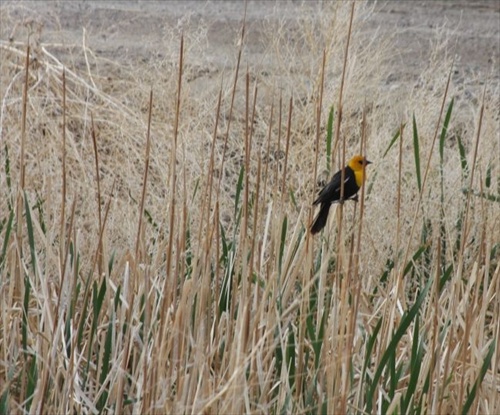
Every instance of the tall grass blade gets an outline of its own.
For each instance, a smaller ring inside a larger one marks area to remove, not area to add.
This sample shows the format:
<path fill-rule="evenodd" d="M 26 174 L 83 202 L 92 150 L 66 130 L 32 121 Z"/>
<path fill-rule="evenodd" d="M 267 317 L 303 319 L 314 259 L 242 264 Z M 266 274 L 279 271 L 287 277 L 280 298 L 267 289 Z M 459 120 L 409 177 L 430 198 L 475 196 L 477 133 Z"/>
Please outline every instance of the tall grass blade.
<path fill-rule="evenodd" d="M 295 195 L 295 194 L 292 189 L 289 189 L 290 200 L 294 208 L 298 210 L 299 208 L 299 207 L 296 200 Z"/>
<path fill-rule="evenodd" d="M 334 112 L 334 106 L 332 105 L 329 112 L 328 117 L 327 126 L 326 149 L 326 167 L 328 172 L 332 171 L 331 170 L 331 160 L 332 148 L 333 134 Z M 316 150 L 319 151 L 319 149 Z"/>
<path fill-rule="evenodd" d="M 5 386 L 5 388 L 1 396 L 0 397 L 0 415 L 7 415 L 10 413 L 9 404 L 8 406 L 9 398 L 9 388 Z"/>
<path fill-rule="evenodd" d="M 241 193 L 243 188 L 244 170 L 244 166 L 241 166 L 236 188 L 235 200 L 234 205 L 234 218 L 236 219 L 238 215 L 238 209 L 241 196 Z"/>
<path fill-rule="evenodd" d="M 485 357 L 478 376 L 473 386 L 466 399 L 466 401 L 462 410 L 462 415 L 466 415 L 468 414 L 473 403 L 476 398 L 478 390 L 485 376 L 488 369 L 491 365 L 491 361 L 495 350 L 496 345 L 496 341 L 492 341 L 490 345 L 487 353 Z"/>
<path fill-rule="evenodd" d="M 13 200 L 12 183 L 10 164 L 10 159 L 7 144 L 5 144 L 5 164 L 4 162 L 5 170 L 5 177 L 8 193 L 8 197 L 6 197 L 8 209 L 10 211 L 14 210 L 13 206 L 14 206 Z"/>
<path fill-rule="evenodd" d="M 8 219 L 0 218 L 0 235 L 5 229 L 5 233 L 1 251 L 0 252 L 0 275 L 4 275 L 2 272 L 4 268 L 6 262 L 6 258 L 7 248 L 10 240 L 10 236 L 13 229 L 13 225 L 15 216 L 15 212 L 13 206 L 13 201 L 12 184 L 10 166 L 10 161 L 7 144 L 5 144 L 5 162 L 4 164 L 6 185 L 7 189 L 3 189 L 9 191 L 4 196 L 7 201 L 7 205 L 9 213 Z M 3 278 L 0 277 L 0 284 Z"/>
<path fill-rule="evenodd" d="M 155 231 L 158 231 L 160 229 L 159 225 L 154 219 L 151 213 L 148 209 L 145 208 L 144 210 L 144 214 L 146 218 L 148 223 L 153 227 Z"/>
<path fill-rule="evenodd" d="M 453 264 L 450 264 L 446 269 L 442 275 L 439 281 L 439 292 L 441 293 L 445 285 L 450 279 L 452 275 L 453 268 Z"/>
<path fill-rule="evenodd" d="M 415 395 L 421 368 L 424 350 L 424 346 L 420 338 L 420 329 L 419 318 L 417 314 L 415 321 L 412 341 L 413 341 L 411 353 L 410 364 L 409 382 L 404 397 L 401 401 L 401 413 L 408 413 L 413 412 L 409 410 L 411 402 Z"/>
<path fill-rule="evenodd" d="M 36 202 L 34 206 L 38 213 L 38 221 L 40 228 L 45 236 L 47 230 L 46 223 L 45 225 L 43 206 L 44 202 L 39 195 L 37 191 L 36 193 L 37 197 L 36 198 Z"/>
<path fill-rule="evenodd" d="M 429 289 L 432 284 L 432 278 L 430 278 L 417 298 L 413 306 L 402 316 L 400 324 L 393 336 L 387 348 L 382 357 L 373 379 L 371 387 L 368 393 L 367 406 L 366 412 L 371 413 L 373 401 L 379 380 L 391 359 L 397 354 L 397 345 L 404 335 L 411 323 L 418 314 L 420 308 L 423 303 Z"/>
<path fill-rule="evenodd" d="M 417 182 L 419 193 L 421 192 L 422 188 L 421 170 L 420 159 L 419 139 L 416 122 L 415 115 L 413 115 L 413 148 L 414 152 L 415 166 Z"/>
<path fill-rule="evenodd" d="M 397 367 L 396 360 L 397 357 L 395 353 L 391 353 L 388 362 L 389 382 L 388 400 L 383 399 L 382 406 L 382 411 L 386 414 L 389 402 L 389 400 L 393 399 L 397 390 L 401 375 L 400 376 L 401 370 L 401 363 Z"/>
<path fill-rule="evenodd" d="M 286 244 L 287 224 L 287 217 L 285 216 L 282 223 L 280 243 L 279 252 L 278 270 L 280 277 L 282 273 L 282 262 L 285 248 Z"/>
<path fill-rule="evenodd" d="M 449 125 L 454 104 L 454 99 L 453 97 L 449 105 L 446 113 L 445 118 L 440 137 L 439 143 L 439 147 L 440 161 L 441 167 L 443 166 L 444 158 L 444 153 L 445 141 L 446 137 L 449 127 Z"/>
<path fill-rule="evenodd" d="M 108 262 L 108 275 L 111 275 L 113 268 L 115 260 L 116 251 L 113 251 L 111 254 L 110 258 Z"/>
<path fill-rule="evenodd" d="M 122 305 L 121 292 L 122 287 L 120 284 L 116 289 L 116 291 L 113 304 L 114 306 L 113 311 L 114 309 L 115 313 L 118 312 L 118 308 Z M 141 322 L 145 321 L 144 320 L 143 318 L 144 312 L 144 307 L 143 309 L 144 304 L 143 297 L 142 295 L 141 298 L 140 309 L 142 310 L 141 315 Z M 126 321 L 125 324 L 127 324 Z"/>
<path fill-rule="evenodd" d="M 490 164 L 489 164 L 486 171 L 485 183 L 485 187 L 488 188 L 492 187 L 491 186 L 491 182 L 492 172 L 491 174 L 492 169 L 492 165 Z"/>
<path fill-rule="evenodd" d="M 294 389 L 293 388 L 295 381 L 295 367 L 296 369 L 295 352 L 296 345 L 293 327 L 290 326 L 289 329 L 288 339 L 286 349 L 286 361 L 288 372 L 288 378 L 290 389 Z"/>
<path fill-rule="evenodd" d="M 0 233 L 2 233 L 5 229 L 5 233 L 1 251 L 0 252 L 0 272 L 2 271 L 5 265 L 7 249 L 10 240 L 10 236 L 13 229 L 13 224 L 15 215 L 14 210 L 10 210 L 8 220 L 7 218 L 7 223 L 3 222 L 0 227 Z M 0 281 L 2 281 L 2 278 L 0 278 Z"/>
<path fill-rule="evenodd" d="M 385 157 L 396 142 L 399 138 L 401 133 L 402 128 L 404 128 L 405 124 L 403 124 L 403 126 L 396 131 L 396 132 L 389 143 L 389 144 L 386 149 L 382 156 L 382 158 L 386 158 Z"/>
<path fill-rule="evenodd" d="M 224 268 L 224 273 L 221 288 L 219 302 L 218 306 L 219 316 L 223 313 L 229 311 L 231 306 L 231 299 L 232 281 L 234 273 L 234 259 L 236 254 L 234 241 L 228 241 L 224 230 L 222 224 L 220 226 L 220 231 L 222 247 L 222 256 L 220 261 Z"/>
<path fill-rule="evenodd" d="M 322 316 L 317 329 L 314 326 L 314 311 L 310 310 L 306 319 L 306 328 L 308 336 L 311 342 L 312 347 L 314 352 L 314 365 L 315 369 L 318 369 L 320 364 L 321 352 L 323 344 L 325 328 L 325 324 L 327 320 L 328 315 L 327 310 L 323 311 Z"/>
<path fill-rule="evenodd" d="M 424 248 L 423 253 L 422 264 L 419 268 L 421 269 L 423 274 L 425 278 L 429 278 L 429 270 L 432 269 L 432 256 L 433 252 L 431 248 L 432 228 L 432 223 L 430 219 L 427 218 L 423 220 L 421 240 L 421 244 Z"/>
<path fill-rule="evenodd" d="M 24 284 L 25 288 L 23 302 L 23 308 L 21 328 L 22 346 L 24 353 L 28 353 L 28 322 L 29 306 L 29 302 L 31 295 L 31 284 L 29 279 L 26 274 L 24 277 Z"/>
<path fill-rule="evenodd" d="M 29 364 L 26 375 L 27 375 L 27 386 L 26 393 L 25 408 L 26 412 L 29 412 L 32 404 L 34 394 L 37 386 L 38 380 L 37 360 L 35 356 L 36 355 L 32 355 L 29 360 Z"/>
<path fill-rule="evenodd" d="M 84 300 L 81 308 L 81 312 L 82 316 L 79 321 L 80 321 L 78 328 L 77 335 L 77 347 L 80 348 L 84 339 L 83 334 L 85 326 L 87 314 L 88 312 L 89 296 L 86 294 L 90 287 L 91 275 L 89 274 L 87 279 L 83 296 Z M 79 282 L 76 287 L 76 292 L 81 292 L 81 285 Z M 75 300 L 76 302 L 76 297 Z"/>
<path fill-rule="evenodd" d="M 28 237 L 29 246 L 31 255 L 31 263 L 34 275 L 36 274 L 36 254 L 34 234 L 32 218 L 28 200 L 26 193 L 24 191 L 24 197 L 26 216 L 26 222 Z"/>
<path fill-rule="evenodd" d="M 445 220 L 444 221 L 445 213 L 444 208 L 445 200 L 444 177 L 445 177 L 444 162 L 444 152 L 445 144 L 454 103 L 454 99 L 452 99 L 449 105 L 446 113 L 444 122 L 439 141 L 440 167 L 440 188 L 441 192 L 440 201 L 441 205 L 439 210 L 440 216 L 440 222 L 439 229 L 441 252 L 441 265 L 446 263 L 447 244 Z"/>
<path fill-rule="evenodd" d="M 104 351 L 103 355 L 102 364 L 99 380 L 101 387 L 103 387 L 108 376 L 111 365 L 110 363 L 110 359 L 112 352 L 112 341 L 114 332 L 115 322 L 115 316 L 114 311 L 111 315 L 110 320 L 108 324 L 104 346 Z M 109 391 L 107 386 L 100 396 L 96 406 L 99 411 L 102 411 L 105 407 L 106 403 L 108 399 Z"/>
<path fill-rule="evenodd" d="M 280 411 L 279 414 L 282 415 L 287 415 L 293 412 L 291 410 L 291 405 L 292 397 L 291 393 L 287 392 L 286 396 Z"/>
<path fill-rule="evenodd" d="M 428 248 L 425 246 L 421 246 L 415 253 L 412 258 L 412 260 L 408 262 L 404 269 L 403 274 L 405 276 L 407 275 L 409 271 L 413 269 L 416 262 L 425 251 Z"/>
<path fill-rule="evenodd" d="M 190 228 L 189 224 L 186 224 L 185 237 L 185 263 L 186 267 L 185 272 L 185 276 L 184 276 L 186 280 L 191 278 L 192 274 L 193 266 L 193 253 L 191 241 L 191 235 Z"/>
<path fill-rule="evenodd" d="M 372 334 L 369 338 L 366 347 L 365 358 L 362 373 L 362 377 L 364 378 L 368 367 L 371 363 L 371 358 L 374 346 L 379 332 L 381 328 L 383 322 L 383 318 L 380 318 L 374 329 Z"/>
<path fill-rule="evenodd" d="M 87 363 L 86 368 L 84 374 L 84 386 L 86 383 L 89 372 L 91 363 L 93 361 L 92 357 L 92 353 L 95 352 L 94 345 L 94 340 L 97 335 L 97 331 L 100 321 L 99 317 L 102 308 L 105 295 L 106 291 L 106 280 L 107 279 L 103 278 L 100 289 L 99 289 L 96 281 L 95 280 L 92 286 L 92 307 L 93 315 L 92 322 L 89 335 L 89 345 L 88 350 Z M 99 355 L 97 352 L 97 360 L 95 363 L 98 368 L 99 365 Z M 85 319 L 82 318 L 82 323 Z"/>
<path fill-rule="evenodd" d="M 79 297 L 81 284 L 76 284 L 76 285 L 70 301 L 67 313 L 65 317 L 65 329 L 64 334 L 67 347 L 66 348 L 66 356 L 69 357 L 71 356 L 72 339 L 72 328 L 75 316 L 75 310 L 77 301 Z M 80 341 L 76 344 L 80 345 Z M 77 339 L 78 342 L 78 336 Z"/>
<path fill-rule="evenodd" d="M 466 150 L 461 138 L 459 134 L 457 134 L 457 141 L 460 159 L 461 164 L 462 178 L 463 180 L 467 179 L 469 170 L 466 154 Z"/>

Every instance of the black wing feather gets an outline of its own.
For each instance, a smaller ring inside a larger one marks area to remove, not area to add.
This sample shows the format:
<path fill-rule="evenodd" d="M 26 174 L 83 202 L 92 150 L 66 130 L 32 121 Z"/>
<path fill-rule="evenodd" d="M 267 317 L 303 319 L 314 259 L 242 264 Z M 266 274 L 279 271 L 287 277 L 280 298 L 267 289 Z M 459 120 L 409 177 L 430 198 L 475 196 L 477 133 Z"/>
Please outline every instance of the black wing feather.
<path fill-rule="evenodd" d="M 342 171 L 337 171 L 333 176 L 331 180 L 319 193 L 317 199 L 312 203 L 315 205 L 322 203 L 332 203 L 340 200 L 341 186 Z M 359 189 L 356 183 L 354 173 L 349 167 L 345 169 L 344 190 L 344 199 L 347 199 L 353 196 Z"/>

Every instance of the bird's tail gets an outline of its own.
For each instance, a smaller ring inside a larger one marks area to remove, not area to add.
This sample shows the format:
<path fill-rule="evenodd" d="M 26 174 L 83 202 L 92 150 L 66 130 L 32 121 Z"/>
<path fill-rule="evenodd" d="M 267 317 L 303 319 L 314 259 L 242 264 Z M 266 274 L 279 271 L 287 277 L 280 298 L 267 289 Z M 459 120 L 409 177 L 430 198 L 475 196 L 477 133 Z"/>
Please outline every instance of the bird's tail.
<path fill-rule="evenodd" d="M 322 203 L 319 211 L 312 225 L 310 230 L 312 234 L 315 234 L 322 230 L 325 226 L 327 221 L 329 211 L 331 204 L 329 203 Z"/>

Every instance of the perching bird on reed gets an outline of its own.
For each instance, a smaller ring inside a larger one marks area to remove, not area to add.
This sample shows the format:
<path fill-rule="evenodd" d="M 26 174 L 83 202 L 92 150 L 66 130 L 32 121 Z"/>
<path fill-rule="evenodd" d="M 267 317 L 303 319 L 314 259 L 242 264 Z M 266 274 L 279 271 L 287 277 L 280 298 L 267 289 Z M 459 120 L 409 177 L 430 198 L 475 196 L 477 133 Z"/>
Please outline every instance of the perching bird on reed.
<path fill-rule="evenodd" d="M 343 196 L 341 201 L 341 191 L 342 169 L 334 174 L 331 180 L 320 192 L 317 198 L 313 203 L 314 206 L 320 204 L 320 209 L 311 227 L 311 234 L 317 234 L 326 224 L 331 203 L 342 202 L 349 199 L 357 201 L 357 193 L 363 184 L 366 175 L 365 168 L 370 162 L 364 156 L 356 155 L 350 159 L 344 170 L 344 181 Z"/>

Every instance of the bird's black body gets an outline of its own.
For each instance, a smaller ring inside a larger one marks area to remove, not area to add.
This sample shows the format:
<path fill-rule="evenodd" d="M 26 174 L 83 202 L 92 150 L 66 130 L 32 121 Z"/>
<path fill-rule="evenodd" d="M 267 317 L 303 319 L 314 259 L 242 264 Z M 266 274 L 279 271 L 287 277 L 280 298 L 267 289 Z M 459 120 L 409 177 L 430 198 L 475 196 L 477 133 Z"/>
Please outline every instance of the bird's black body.
<path fill-rule="evenodd" d="M 313 203 L 313 205 L 321 205 L 320 210 L 311 228 L 311 233 L 314 234 L 318 233 L 326 224 L 330 207 L 332 203 L 339 202 L 341 201 L 341 189 L 342 171 L 339 171 L 334 174 L 331 180 L 320 192 L 317 198 Z M 342 200 L 353 198 L 360 188 L 356 182 L 355 171 L 350 167 L 348 166 L 344 168 L 344 183 L 343 196 Z"/>

